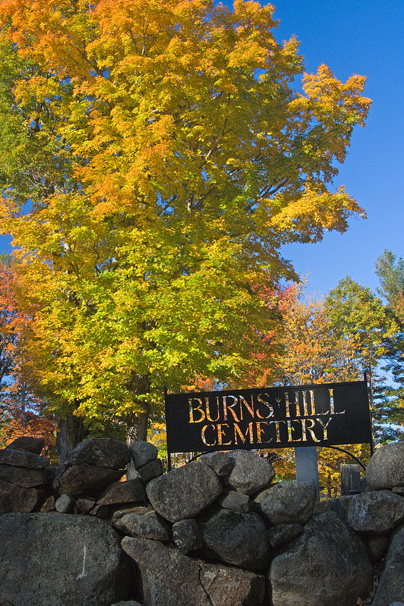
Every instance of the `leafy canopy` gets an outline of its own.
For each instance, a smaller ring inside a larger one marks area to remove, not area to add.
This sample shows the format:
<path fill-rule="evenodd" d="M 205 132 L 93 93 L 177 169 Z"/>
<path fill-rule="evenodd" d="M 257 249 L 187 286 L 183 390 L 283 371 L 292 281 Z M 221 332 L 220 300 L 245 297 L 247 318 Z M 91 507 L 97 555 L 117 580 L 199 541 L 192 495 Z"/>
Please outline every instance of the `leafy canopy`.
<path fill-rule="evenodd" d="M 28 342 L 32 371 L 45 389 L 55 394 L 54 407 L 104 421 L 111 416 L 122 416 L 156 398 L 162 383 L 178 389 L 198 374 L 228 380 L 241 375 L 264 347 L 260 335 L 270 333 L 275 322 L 259 292 L 274 290 L 280 278 L 293 276 L 293 269 L 278 255 L 281 244 L 292 241 L 317 242 L 326 230 L 345 231 L 350 215 L 363 212 L 342 187 L 333 193 L 332 180 L 337 173 L 336 162 L 344 162 L 353 127 L 364 123 L 371 101 L 362 96 L 365 78 L 356 74 L 343 83 L 323 64 L 315 74 L 305 74 L 295 38 L 279 45 L 274 38 L 273 6 L 236 0 L 232 10 L 207 0 L 100 0 L 90 3 L 79 0 L 0 0 L 0 115 L 4 128 L 0 138 L 1 226 L 15 238 L 22 308 L 32 317 Z M 302 92 L 296 92 L 292 82 L 302 76 Z"/>

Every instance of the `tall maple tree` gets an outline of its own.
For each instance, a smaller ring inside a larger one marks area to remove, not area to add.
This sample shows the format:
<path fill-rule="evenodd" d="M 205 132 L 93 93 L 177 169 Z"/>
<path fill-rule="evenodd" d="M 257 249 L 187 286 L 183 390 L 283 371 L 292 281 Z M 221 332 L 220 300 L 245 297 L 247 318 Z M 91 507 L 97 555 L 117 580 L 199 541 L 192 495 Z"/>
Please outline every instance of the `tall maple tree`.
<path fill-rule="evenodd" d="M 344 162 L 354 125 L 363 125 L 371 102 L 362 95 L 366 78 L 355 75 L 343 83 L 323 64 L 315 74 L 305 74 L 295 38 L 279 45 L 274 38 L 273 6 L 236 0 L 232 10 L 207 0 L 100 0 L 90 3 L 79 0 L 0 0 L 0 113 L 4 128 L 0 138 L 1 230 L 13 234 L 18 266 L 22 309 L 33 318 L 28 348 L 38 382 L 48 391 L 50 404 L 61 416 L 71 412 L 101 424 L 119 419 L 138 429 L 133 434 L 144 438 L 148 411 L 161 397 L 162 384 L 176 390 L 199 374 L 227 381 L 238 376 L 266 348 L 260 335 L 269 334 L 275 325 L 257 286 L 275 290 L 279 279 L 293 276 L 293 270 L 280 256 L 279 247 L 286 242 L 317 242 L 326 230 L 345 231 L 351 215 L 363 212 L 343 188 L 332 191 L 332 179 L 337 173 L 336 162 Z M 297 92 L 293 80 L 302 76 L 302 92 Z"/>

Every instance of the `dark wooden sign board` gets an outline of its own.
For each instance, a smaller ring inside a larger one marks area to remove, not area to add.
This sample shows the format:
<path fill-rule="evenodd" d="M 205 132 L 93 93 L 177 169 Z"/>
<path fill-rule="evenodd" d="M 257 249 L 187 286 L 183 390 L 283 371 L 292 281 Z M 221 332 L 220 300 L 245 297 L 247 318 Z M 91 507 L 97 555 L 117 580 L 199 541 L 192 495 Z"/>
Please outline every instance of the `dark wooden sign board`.
<path fill-rule="evenodd" d="M 235 449 L 294 448 L 363 443 L 372 443 L 372 436 L 367 385 L 366 381 L 284 387 L 264 388 L 170 394 L 165 394 L 168 453 L 181 452 L 204 452 Z"/>

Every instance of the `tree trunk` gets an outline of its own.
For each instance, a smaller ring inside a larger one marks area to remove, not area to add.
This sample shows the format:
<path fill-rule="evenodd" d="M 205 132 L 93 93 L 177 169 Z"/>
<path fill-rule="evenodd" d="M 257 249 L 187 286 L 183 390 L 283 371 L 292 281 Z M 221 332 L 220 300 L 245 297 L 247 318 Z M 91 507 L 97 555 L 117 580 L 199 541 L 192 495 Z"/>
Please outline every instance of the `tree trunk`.
<path fill-rule="evenodd" d="M 127 445 L 136 440 L 147 440 L 147 428 L 150 411 L 150 405 L 146 402 L 136 403 L 138 411 L 131 414 L 126 417 L 127 432 L 126 433 L 126 441 Z M 135 401 L 136 402 L 136 396 L 148 394 L 150 391 L 150 380 L 148 376 L 135 373 L 133 373 L 128 383 L 128 387 L 132 393 Z"/>
<path fill-rule="evenodd" d="M 147 441 L 147 429 L 150 406 L 146 405 L 143 410 L 127 418 L 127 423 L 126 442 L 128 446 L 134 441 L 140 440 Z M 139 475 L 135 468 L 133 460 L 131 460 L 127 466 L 127 472 L 126 476 L 128 481 L 137 478 Z"/>
<path fill-rule="evenodd" d="M 59 456 L 61 466 L 64 463 L 68 455 L 73 448 L 87 437 L 88 432 L 84 425 L 82 419 L 69 413 L 66 418 L 59 421 L 58 426 L 58 433 L 56 441 L 56 450 Z"/>
<path fill-rule="evenodd" d="M 142 410 L 127 417 L 127 423 L 126 442 L 128 446 L 132 441 L 140 440 L 147 441 L 147 433 L 148 419 L 150 411 L 150 405 L 144 404 Z"/>

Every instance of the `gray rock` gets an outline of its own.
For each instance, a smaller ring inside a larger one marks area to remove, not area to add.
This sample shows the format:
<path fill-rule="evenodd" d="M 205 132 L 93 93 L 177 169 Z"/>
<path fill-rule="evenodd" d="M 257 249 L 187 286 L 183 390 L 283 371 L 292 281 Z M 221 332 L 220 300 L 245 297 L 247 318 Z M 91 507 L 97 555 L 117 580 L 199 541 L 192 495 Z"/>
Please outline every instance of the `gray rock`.
<path fill-rule="evenodd" d="M 73 498 L 66 494 L 63 494 L 56 500 L 55 505 L 55 509 L 60 513 L 70 513 L 73 509 L 75 502 Z"/>
<path fill-rule="evenodd" d="M 376 563 L 386 554 L 388 547 L 389 541 L 387 537 L 383 535 L 372 535 L 364 537 L 364 541 L 366 545 L 369 557 L 372 563 Z"/>
<path fill-rule="evenodd" d="M 254 571 L 262 571 L 269 567 L 269 544 L 265 524 L 258 514 L 252 513 L 243 513 L 222 509 L 202 522 L 200 526 L 204 549 L 208 557 L 214 558 L 229 564 Z"/>
<path fill-rule="evenodd" d="M 403 498 L 388 491 L 384 490 L 354 495 L 350 498 L 346 518 L 349 525 L 357 532 L 379 533 L 381 534 L 389 531 L 404 520 L 404 500 Z"/>
<path fill-rule="evenodd" d="M 20 450 L 14 450 L 10 448 L 0 450 L 0 465 L 7 465 L 32 469 L 42 469 L 50 466 L 47 458 L 33 453 Z"/>
<path fill-rule="evenodd" d="M 182 553 L 186 554 L 190 552 L 202 548 L 202 539 L 197 522 L 193 519 L 184 519 L 174 523 L 172 527 L 172 531 L 173 541 L 176 546 Z"/>
<path fill-rule="evenodd" d="M 8 600 L 15 606 L 108 606 L 115 601 L 128 598 L 127 585 L 127 574 L 131 574 L 125 565 L 125 561 L 116 532 L 106 522 L 86 516 L 38 513 L 40 514 L 9 514 L 0 516 L 0 543 L 3 547 L 0 551 L 0 600 Z"/>
<path fill-rule="evenodd" d="M 303 526 L 296 524 L 287 524 L 274 527 L 269 530 L 269 541 L 272 548 L 277 549 L 281 547 L 290 542 L 298 536 L 303 532 Z"/>
<path fill-rule="evenodd" d="M 192 462 L 150 481 L 146 488 L 147 495 L 154 509 L 163 517 L 171 522 L 175 522 L 181 519 L 195 517 L 218 498 L 222 491 L 222 486 L 215 472 L 208 466 L 200 462 Z"/>
<path fill-rule="evenodd" d="M 140 478 L 124 482 L 115 482 L 108 487 L 99 497 L 97 503 L 99 505 L 133 504 L 134 503 L 145 502 L 147 499 L 144 485 Z"/>
<path fill-rule="evenodd" d="M 247 512 L 251 510 L 252 506 L 252 502 L 248 495 L 235 491 L 231 491 L 220 500 L 221 506 L 225 509 L 241 512 Z"/>
<path fill-rule="evenodd" d="M 395 532 L 386 557 L 385 566 L 381 575 L 372 606 L 384 606 L 391 603 L 404 601 L 404 568 L 403 564 L 404 560 L 404 527 L 401 528 Z"/>
<path fill-rule="evenodd" d="M 202 586 L 209 596 L 212 606 L 257 606 L 263 603 L 265 588 L 265 580 L 263 576 L 243 570 L 205 563 L 201 563 L 201 573 L 200 577 Z"/>
<path fill-rule="evenodd" d="M 33 488 L 25 488 L 0 480 L 0 514 L 19 512 L 33 512 L 40 504 L 41 496 L 37 489 Z"/>
<path fill-rule="evenodd" d="M 129 447 L 130 454 L 135 467 L 137 469 L 156 459 L 158 455 L 158 449 L 154 445 L 149 442 L 138 440 L 132 442 Z"/>
<path fill-rule="evenodd" d="M 26 436 L 22 436 L 17 438 L 12 442 L 5 447 L 11 449 L 19 450 L 33 453 L 39 455 L 43 449 L 45 445 L 45 439 L 38 437 Z"/>
<path fill-rule="evenodd" d="M 168 543 L 170 539 L 170 532 L 167 523 L 154 511 L 150 508 L 144 507 L 133 508 L 128 512 L 120 511 L 113 515 L 112 522 L 115 527 L 132 536 L 139 536 L 145 539 L 150 539 Z"/>
<path fill-rule="evenodd" d="M 234 466 L 228 478 L 228 485 L 235 490 L 249 495 L 254 494 L 265 487 L 269 486 L 271 481 L 274 477 L 275 473 L 270 463 L 253 452 L 241 450 L 235 450 L 231 452 L 230 458 Z"/>
<path fill-rule="evenodd" d="M 333 512 L 326 512 L 314 518 L 306 525 L 302 534 L 279 555 L 272 562 L 270 573 L 273 606 L 331 606 L 353 606 L 357 601 L 357 597 L 367 595 L 372 575 L 372 567 L 367 556 L 364 545 L 351 529 Z"/>
<path fill-rule="evenodd" d="M 234 461 L 231 460 L 228 454 L 224 452 L 218 451 L 219 452 L 208 453 L 201 456 L 199 460 L 208 465 L 214 470 L 219 477 L 224 477 L 230 474 L 234 466 Z"/>
<path fill-rule="evenodd" d="M 392 489 L 394 487 L 404 486 L 404 441 L 394 442 L 377 448 L 368 465 L 366 471 L 366 477 L 368 490 Z"/>
<path fill-rule="evenodd" d="M 159 542 L 140 538 L 124 537 L 121 544 L 123 549 L 136 563 L 139 567 L 143 583 L 143 589 L 144 603 L 148 606 L 182 606 L 194 604 L 200 606 L 213 606 L 200 582 L 200 567 L 197 561 L 184 555 L 174 547 L 167 547 Z"/>
<path fill-rule="evenodd" d="M 97 497 L 104 491 L 109 484 L 120 479 L 124 473 L 124 470 L 119 470 L 102 467 L 80 465 L 67 468 L 62 467 L 56 476 L 53 484 L 55 489 L 61 494 L 67 494 L 74 497 L 87 496 L 92 496 Z"/>
<path fill-rule="evenodd" d="M 186 556 L 176 549 L 171 547 L 166 547 L 158 542 L 135 538 L 125 537 L 122 541 L 122 547 L 135 561 L 139 566 L 143 581 L 144 589 L 144 601 L 146 606 L 183 606 L 187 605 L 204 606 L 257 606 L 262 602 L 265 585 L 263 577 L 249 572 L 225 567 L 220 565 L 208 564 Z"/>
<path fill-rule="evenodd" d="M 33 469 L 16 467 L 9 465 L 0 465 L 0 480 L 1 480 L 26 488 L 36 487 L 46 485 L 48 479 L 48 475 L 45 469 Z"/>
<path fill-rule="evenodd" d="M 118 470 L 123 469 L 130 460 L 130 454 L 126 445 L 120 441 L 108 438 L 88 438 L 76 446 L 68 455 L 64 463 L 65 467 L 81 465 L 88 466 L 95 466 L 105 468 Z"/>
<path fill-rule="evenodd" d="M 312 518 L 316 496 L 315 487 L 308 483 L 300 481 L 285 481 L 277 484 L 259 494 L 255 501 L 263 515 L 265 515 L 273 525 L 294 524 L 305 524 Z"/>
<path fill-rule="evenodd" d="M 131 600 L 129 601 L 121 601 L 111 605 L 112 606 L 141 606 L 138 602 Z"/>
<path fill-rule="evenodd" d="M 146 483 L 155 478 L 163 474 L 163 467 L 161 459 L 156 459 L 151 461 L 145 465 L 137 469 L 137 471 L 141 477 L 144 483 Z"/>
<path fill-rule="evenodd" d="M 404 486 L 400 486 L 402 487 L 394 487 L 392 488 L 392 492 L 401 496 L 404 496 Z"/>

